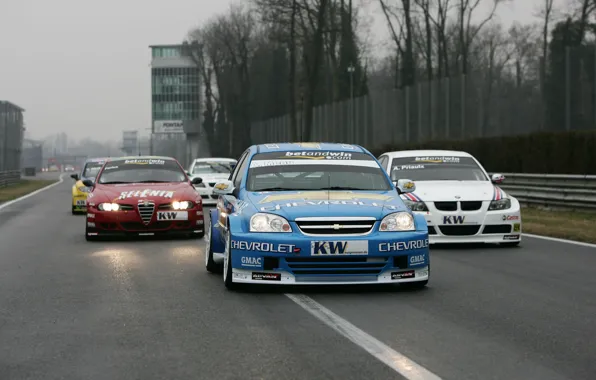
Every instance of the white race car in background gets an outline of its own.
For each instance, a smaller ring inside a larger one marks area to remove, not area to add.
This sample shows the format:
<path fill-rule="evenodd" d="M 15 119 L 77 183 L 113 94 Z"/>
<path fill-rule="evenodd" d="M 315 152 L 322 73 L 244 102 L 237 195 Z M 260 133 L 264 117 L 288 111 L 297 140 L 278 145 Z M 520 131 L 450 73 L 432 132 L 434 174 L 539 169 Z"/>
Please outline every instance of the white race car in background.
<path fill-rule="evenodd" d="M 216 183 L 227 180 L 236 164 L 237 160 L 229 158 L 200 158 L 194 160 L 190 166 L 187 173 L 191 179 L 199 177 L 204 181 L 198 185 L 194 185 L 200 195 L 201 195 L 203 204 L 207 206 L 217 204 L 218 196 L 213 194 L 213 187 Z"/>
<path fill-rule="evenodd" d="M 416 192 L 400 195 L 406 204 L 415 212 L 425 215 L 428 225 L 430 243 L 498 243 L 508 246 L 514 246 L 520 243 L 522 235 L 520 206 L 519 201 L 505 192 L 497 185 L 503 182 L 505 176 L 495 173 L 491 178 L 475 157 L 465 152 L 436 150 L 414 150 L 408 151 L 386 152 L 379 157 L 379 161 L 394 181 L 405 177 L 416 183 Z"/>

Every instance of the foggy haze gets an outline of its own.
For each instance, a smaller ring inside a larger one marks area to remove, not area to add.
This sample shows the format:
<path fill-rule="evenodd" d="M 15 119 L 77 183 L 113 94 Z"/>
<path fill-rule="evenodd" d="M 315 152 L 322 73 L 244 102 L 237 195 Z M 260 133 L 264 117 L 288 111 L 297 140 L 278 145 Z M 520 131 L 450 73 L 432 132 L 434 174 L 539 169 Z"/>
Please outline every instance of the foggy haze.
<path fill-rule="evenodd" d="M 100 2 L 73 0 L 2 0 L 0 19 L 0 99 L 13 102 L 26 109 L 25 121 L 29 136 L 39 139 L 54 133 L 66 132 L 72 140 L 87 137 L 102 140 L 119 140 L 123 130 L 144 130 L 150 127 L 150 56 L 149 45 L 180 43 L 191 29 L 216 14 L 229 8 L 230 0 L 129 0 L 125 1 L 107 0 Z M 515 20 L 526 23 L 532 21 L 535 10 L 543 0 L 517 0 L 500 8 L 497 18 L 506 23 Z M 373 34 L 378 42 L 387 36 L 387 25 L 377 12 L 377 1 L 368 0 L 371 15 L 376 13 Z"/>

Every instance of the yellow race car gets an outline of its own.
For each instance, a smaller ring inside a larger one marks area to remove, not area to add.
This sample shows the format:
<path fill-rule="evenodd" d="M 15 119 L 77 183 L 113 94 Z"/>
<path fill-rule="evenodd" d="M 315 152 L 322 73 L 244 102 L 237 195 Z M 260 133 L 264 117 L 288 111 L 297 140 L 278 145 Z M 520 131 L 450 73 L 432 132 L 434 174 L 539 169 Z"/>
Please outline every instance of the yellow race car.
<path fill-rule="evenodd" d="M 86 203 L 88 192 L 91 190 L 81 182 L 86 179 L 96 180 L 95 179 L 101 168 L 104 164 L 106 160 L 105 158 L 97 158 L 95 159 L 90 159 L 86 161 L 80 174 L 72 174 L 71 177 L 76 181 L 72 188 L 72 202 L 71 207 L 73 215 L 77 214 L 86 213 Z"/>

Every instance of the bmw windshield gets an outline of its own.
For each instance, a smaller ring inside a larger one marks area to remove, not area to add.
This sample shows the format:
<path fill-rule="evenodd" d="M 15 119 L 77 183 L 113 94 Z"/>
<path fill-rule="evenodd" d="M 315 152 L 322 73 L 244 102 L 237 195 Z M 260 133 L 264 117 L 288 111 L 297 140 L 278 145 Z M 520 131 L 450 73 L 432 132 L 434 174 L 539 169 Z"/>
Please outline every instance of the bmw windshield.
<path fill-rule="evenodd" d="M 98 179 L 99 184 L 148 183 L 157 183 L 182 182 L 187 181 L 187 177 L 178 163 L 173 160 L 151 159 L 130 159 L 126 160 L 109 161 Z"/>
<path fill-rule="evenodd" d="M 312 151 L 304 152 L 279 152 L 256 154 L 252 159 L 248 173 L 246 189 L 253 192 L 266 191 L 350 190 L 389 191 L 392 187 L 385 174 L 373 157 L 363 153 Z"/>
<path fill-rule="evenodd" d="M 103 162 L 90 162 L 86 164 L 83 172 L 82 177 L 87 178 L 95 178 L 103 165 Z"/>
<path fill-rule="evenodd" d="M 414 181 L 487 181 L 489 180 L 483 171 L 473 158 L 468 157 L 446 156 L 420 156 L 418 157 L 402 157 L 393 159 L 391 165 L 391 178 L 395 180 L 400 179 L 408 179 Z"/>

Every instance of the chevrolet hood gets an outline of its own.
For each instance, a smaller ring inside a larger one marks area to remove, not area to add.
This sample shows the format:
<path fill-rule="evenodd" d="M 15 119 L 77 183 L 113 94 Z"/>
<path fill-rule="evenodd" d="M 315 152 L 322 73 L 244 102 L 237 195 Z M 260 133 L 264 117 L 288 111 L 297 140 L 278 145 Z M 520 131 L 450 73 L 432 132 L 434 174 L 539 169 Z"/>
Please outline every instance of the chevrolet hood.
<path fill-rule="evenodd" d="M 157 202 L 178 201 L 186 200 L 193 201 L 196 197 L 194 189 L 186 182 L 180 183 L 152 183 L 126 184 L 104 185 L 98 184 L 94 192 L 96 198 L 101 195 L 108 201 L 124 203 L 129 202 L 135 202 L 138 200 L 152 200 Z"/>
<path fill-rule="evenodd" d="M 291 221 L 301 217 L 374 217 L 379 220 L 389 213 L 400 211 L 409 211 L 398 195 L 397 191 L 390 191 L 367 192 L 359 191 L 315 191 L 293 192 L 254 192 L 248 193 L 248 199 L 254 206 L 258 212 L 267 212 L 277 214 Z"/>
<path fill-rule="evenodd" d="M 488 181 L 415 181 L 416 191 L 412 194 L 403 194 L 401 199 L 411 199 L 412 196 L 419 200 L 432 202 L 451 201 L 489 201 L 495 199 L 497 188 L 492 182 Z M 499 189 L 502 197 L 506 196 L 505 192 Z"/>

